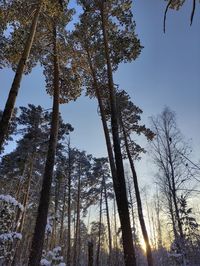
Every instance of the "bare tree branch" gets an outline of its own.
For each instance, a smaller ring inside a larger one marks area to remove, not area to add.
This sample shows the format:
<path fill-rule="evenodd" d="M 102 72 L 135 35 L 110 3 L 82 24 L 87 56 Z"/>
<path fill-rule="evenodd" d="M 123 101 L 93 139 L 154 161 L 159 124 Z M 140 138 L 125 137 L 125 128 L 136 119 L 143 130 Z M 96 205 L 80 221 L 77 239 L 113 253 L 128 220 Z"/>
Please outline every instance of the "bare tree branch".
<path fill-rule="evenodd" d="M 195 12 L 196 4 L 196 0 L 193 0 L 193 5 L 191 14 L 190 23 L 190 27 L 192 25 L 193 21 L 194 14 Z"/>
<path fill-rule="evenodd" d="M 167 5 L 165 11 L 164 15 L 163 28 L 164 34 L 166 30 L 166 19 L 168 10 L 172 2 L 172 0 L 170 0 Z"/>

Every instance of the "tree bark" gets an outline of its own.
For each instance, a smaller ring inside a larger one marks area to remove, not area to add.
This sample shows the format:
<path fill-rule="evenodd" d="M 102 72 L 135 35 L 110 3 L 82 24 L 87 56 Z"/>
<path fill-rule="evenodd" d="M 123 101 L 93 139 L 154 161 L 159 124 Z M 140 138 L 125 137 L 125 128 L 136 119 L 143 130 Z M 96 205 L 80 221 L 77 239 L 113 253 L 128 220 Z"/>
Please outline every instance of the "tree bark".
<path fill-rule="evenodd" d="M 90 241 L 88 243 L 88 266 L 93 266 L 93 243 L 94 242 Z"/>
<path fill-rule="evenodd" d="M 109 130 L 107 125 L 105 112 L 104 109 L 102 99 L 97 81 L 96 74 L 92 64 L 91 56 L 89 51 L 88 47 L 86 47 L 87 57 L 88 55 L 88 60 L 89 64 L 93 79 L 94 87 L 100 110 L 101 117 L 104 133 L 108 155 L 110 166 L 113 182 L 115 189 L 117 186 L 117 182 L 116 169 L 115 162 L 113 154 L 112 146 L 110 138 Z M 111 231 L 108 224 L 108 234 L 110 235 L 109 238 L 109 245 L 110 255 L 111 257 L 112 248 L 112 244 Z M 111 262 L 111 258 L 109 258 L 110 260 L 110 264 Z"/>
<path fill-rule="evenodd" d="M 71 166 L 72 168 L 71 161 L 71 150 L 70 143 L 69 141 L 68 148 L 68 162 L 69 160 L 68 169 L 68 200 L 67 198 L 68 206 L 67 213 L 68 217 L 67 232 L 67 265 L 70 266 L 71 264 Z"/>
<path fill-rule="evenodd" d="M 42 255 L 42 251 L 45 233 L 45 227 L 46 227 L 48 211 L 50 199 L 50 195 L 51 187 L 53 172 L 57 142 L 58 135 L 59 119 L 59 71 L 57 51 L 56 28 L 54 25 L 54 83 L 53 108 L 51 126 L 50 136 L 48 150 L 43 179 L 42 189 L 41 193 L 36 222 L 35 229 L 33 237 L 28 266 L 37 266 L 40 264 L 40 260 Z"/>
<path fill-rule="evenodd" d="M 80 230 L 79 231 L 80 225 L 80 201 L 81 179 L 80 181 L 81 175 L 81 169 L 80 169 L 81 167 L 79 162 L 79 166 L 78 183 L 78 193 L 77 198 L 76 215 L 76 226 L 75 231 L 74 248 L 74 252 L 73 265 L 76 266 L 78 264 L 79 266 L 79 255 L 81 254 L 77 254 L 78 242 L 78 238 L 79 238 L 78 234 Z"/>
<path fill-rule="evenodd" d="M 110 220 L 109 209 L 108 205 L 107 190 L 106 186 L 105 177 L 103 177 L 103 181 L 104 193 L 105 200 L 106 210 L 107 223 L 108 231 L 109 249 L 109 265 L 111 265 L 112 261 L 112 244 L 111 229 Z"/>
<path fill-rule="evenodd" d="M 172 185 L 171 183 L 172 191 L 172 197 L 175 210 L 175 214 L 176 220 L 178 227 L 180 237 L 181 238 L 176 240 L 178 240 L 177 245 L 183 255 L 182 257 L 184 266 L 187 265 L 186 251 L 185 248 L 185 242 L 182 225 L 179 213 L 178 205 L 177 200 L 176 186 L 175 182 L 175 178 L 174 167 L 171 154 L 171 150 L 169 138 L 171 136 L 169 136 L 166 124 L 164 124 L 165 128 L 166 137 L 168 153 L 168 157 L 171 173 L 171 177 Z"/>
<path fill-rule="evenodd" d="M 133 204 L 133 200 L 131 192 L 131 187 L 129 181 L 128 184 L 128 189 L 130 202 L 131 208 L 132 219 L 133 233 L 133 238 L 135 246 L 138 244 L 138 240 L 137 242 L 138 239 L 136 233 L 135 217 Z"/>
<path fill-rule="evenodd" d="M 134 186 L 135 190 L 136 199 L 137 203 L 138 215 L 142 232 L 146 247 L 146 251 L 148 264 L 149 266 L 153 266 L 153 259 L 152 255 L 151 248 L 148 235 L 146 228 L 142 207 L 142 205 L 139 188 L 138 184 L 138 180 L 134 165 L 130 152 L 128 145 L 127 135 L 126 134 L 122 119 L 120 120 L 123 133 L 124 141 L 126 149 L 126 151 L 129 161 L 133 177 Z"/>
<path fill-rule="evenodd" d="M 97 249 L 96 262 L 96 266 L 99 266 L 100 264 L 99 259 L 100 255 L 101 239 L 101 234 L 102 218 L 102 209 L 103 193 L 103 181 L 101 185 L 100 201 L 100 208 L 99 221 L 99 225 L 98 240 Z"/>
<path fill-rule="evenodd" d="M 117 186 L 116 173 L 116 169 L 115 162 L 113 154 L 112 146 L 110 138 L 109 130 L 107 125 L 105 112 L 104 109 L 101 95 L 98 84 L 96 75 L 95 70 L 92 64 L 91 56 L 88 47 L 86 47 L 87 57 L 88 55 L 88 60 L 93 79 L 94 87 L 100 110 L 101 117 L 104 134 L 106 142 L 106 144 L 109 160 L 111 172 L 113 180 L 113 184 L 114 182 Z"/>
<path fill-rule="evenodd" d="M 157 232 L 158 236 L 157 243 L 158 244 L 157 247 L 159 249 L 163 248 L 162 247 L 162 232 L 161 228 L 160 215 L 160 202 L 158 192 L 156 194 L 155 209 L 156 213 L 157 225 Z"/>
<path fill-rule="evenodd" d="M 121 226 L 122 234 L 122 238 L 124 253 L 124 260 L 126 266 L 132 266 L 136 265 L 135 251 L 134 249 L 131 229 L 127 197 L 125 179 L 123 163 L 120 145 L 119 132 L 118 128 L 119 126 L 117 111 L 116 104 L 116 98 L 113 80 L 112 69 L 111 65 L 109 52 L 108 39 L 106 25 L 106 20 L 104 12 L 104 3 L 103 1 L 101 11 L 102 27 L 104 42 L 105 53 L 107 68 L 108 80 L 109 92 L 110 96 L 111 118 L 111 122 L 113 139 L 115 159 L 117 176 L 117 181 L 114 185 L 115 192 L 119 215 Z"/>
<path fill-rule="evenodd" d="M 67 192 L 66 194 L 67 187 L 65 183 L 64 188 L 63 200 L 62 198 L 63 204 L 61 218 L 60 234 L 60 243 L 62 243 L 63 239 L 63 233 L 64 223 L 66 204 L 66 198 L 67 194 L 66 196 Z"/>
<path fill-rule="evenodd" d="M 169 141 L 169 135 L 167 139 L 166 137 L 167 142 L 168 154 L 169 163 L 171 172 L 171 177 L 172 185 L 171 183 L 172 191 L 172 196 L 175 209 L 176 219 L 178 226 L 180 236 L 183 240 L 183 232 L 182 225 L 180 219 L 179 211 L 177 202 L 176 189 L 175 181 L 174 168 L 171 155 L 171 151 Z"/>
<path fill-rule="evenodd" d="M 19 233 L 22 233 L 23 231 L 24 223 L 26 216 L 27 207 L 29 199 L 30 189 L 31 182 L 33 169 L 33 165 L 35 157 L 35 155 L 34 153 L 31 159 L 28 176 L 27 185 L 26 193 L 25 193 L 23 201 L 24 210 L 21 216 L 20 221 L 21 222 L 16 221 L 17 226 L 16 227 L 15 231 Z M 13 258 L 11 262 L 11 266 L 12 266 L 16 265 L 17 259 L 18 261 L 18 257 L 21 247 L 21 242 L 17 241 L 12 249 L 14 249 L 14 251 Z M 18 224 L 19 222 L 19 226 Z"/>
<path fill-rule="evenodd" d="M 38 21 L 43 1 L 41 0 L 38 3 L 38 5 L 33 18 L 30 30 L 30 32 L 26 41 L 24 49 L 18 64 L 13 82 L 9 93 L 2 117 L 0 123 L 0 152 L 1 154 L 3 144 L 7 134 L 10 120 L 11 119 L 14 108 L 15 103 L 18 93 L 23 73 L 26 66 L 26 63 L 30 53 L 35 35 Z"/>

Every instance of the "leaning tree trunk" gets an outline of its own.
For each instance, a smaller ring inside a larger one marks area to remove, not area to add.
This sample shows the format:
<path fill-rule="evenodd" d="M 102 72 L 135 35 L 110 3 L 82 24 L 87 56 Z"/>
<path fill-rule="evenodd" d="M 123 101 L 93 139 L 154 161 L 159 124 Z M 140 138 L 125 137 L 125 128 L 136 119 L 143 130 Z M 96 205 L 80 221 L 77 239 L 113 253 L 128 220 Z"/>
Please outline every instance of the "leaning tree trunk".
<path fill-rule="evenodd" d="M 92 62 L 89 47 L 88 48 L 86 44 L 86 51 L 91 72 L 92 73 L 93 83 L 95 91 L 99 106 L 100 110 L 101 117 L 102 123 L 103 128 L 106 142 L 107 149 L 109 160 L 111 172 L 113 180 L 113 184 L 114 182 L 117 186 L 116 175 L 116 168 L 113 153 L 112 146 L 110 138 L 109 130 L 107 125 L 105 112 L 104 109 L 102 99 L 99 88 L 98 84 L 95 70 L 92 64 Z"/>
<path fill-rule="evenodd" d="M 108 79 L 108 83 L 110 96 L 111 118 L 111 122 L 113 139 L 115 159 L 116 164 L 117 180 L 117 184 L 114 183 L 114 186 L 119 215 L 121 225 L 122 235 L 122 240 L 124 252 L 124 260 L 126 266 L 132 266 L 136 265 L 135 250 L 134 251 L 133 241 L 129 213 L 127 196 L 126 189 L 124 170 L 120 144 L 118 125 L 119 125 L 116 104 L 116 98 L 113 80 L 112 69 L 111 65 L 109 52 L 108 39 L 106 25 L 106 20 L 104 12 L 104 3 L 103 1 L 101 12 L 102 24 L 105 52 L 107 67 Z"/>
<path fill-rule="evenodd" d="M 92 75 L 93 79 L 93 83 L 100 110 L 101 117 L 106 143 L 109 160 L 110 166 L 113 182 L 115 188 L 117 187 L 117 183 L 116 168 L 113 153 L 112 146 L 110 138 L 109 130 L 107 125 L 105 112 L 101 95 L 98 84 L 96 74 L 94 68 L 92 64 L 91 56 L 90 55 L 89 49 L 86 45 L 86 50 L 88 58 L 88 61 Z M 109 238 L 109 242 L 110 258 L 109 256 L 110 263 L 111 265 L 111 258 L 112 246 L 111 231 L 109 223 L 109 214 L 107 211 L 108 227 Z"/>
<path fill-rule="evenodd" d="M 144 218 L 142 207 L 142 205 L 139 188 L 138 183 L 137 175 L 135 169 L 134 165 L 129 148 L 128 143 L 127 137 L 123 123 L 122 119 L 120 120 L 122 129 L 125 144 L 126 152 L 128 157 L 132 172 L 134 185 L 136 198 L 137 203 L 138 215 L 142 232 L 143 237 L 145 242 L 146 247 L 146 251 L 148 264 L 149 266 L 153 266 L 153 260 L 150 243 L 145 223 Z"/>
<path fill-rule="evenodd" d="M 50 195 L 51 187 L 53 172 L 57 142 L 58 135 L 59 119 L 59 72 L 57 52 L 56 29 L 54 27 L 54 83 L 53 108 L 51 126 L 50 136 L 47 156 L 44 173 L 43 180 L 42 188 L 39 205 L 34 234 L 33 237 L 28 266 L 36 266 L 40 264 L 40 260 L 42 255 L 42 251 L 45 233 L 45 227 L 46 227 L 48 211 L 50 199 Z"/>
<path fill-rule="evenodd" d="M 93 79 L 93 83 L 100 110 L 101 119 L 105 137 L 107 149 L 109 160 L 110 166 L 113 182 L 115 189 L 117 186 L 117 182 L 116 169 L 115 162 L 113 154 L 112 146 L 110 138 L 109 130 L 107 125 L 105 112 L 101 95 L 98 84 L 96 75 L 92 62 L 90 54 L 88 47 L 86 47 L 87 57 L 88 55 L 88 60 L 89 64 Z M 110 264 L 112 263 L 111 253 L 112 251 L 112 246 L 111 231 L 109 223 L 109 214 L 107 211 L 108 226 L 109 242 L 110 258 L 109 256 Z"/>
<path fill-rule="evenodd" d="M 30 30 L 30 32 L 26 41 L 24 49 L 18 64 L 14 78 L 8 97 L 0 123 L 0 152 L 1 152 L 4 140 L 5 140 L 7 132 L 8 132 L 9 122 L 12 116 L 16 99 L 18 94 L 19 89 L 23 73 L 26 66 L 26 63 L 30 53 L 35 35 L 38 21 L 43 1 L 41 0 L 39 2 L 33 18 Z"/>

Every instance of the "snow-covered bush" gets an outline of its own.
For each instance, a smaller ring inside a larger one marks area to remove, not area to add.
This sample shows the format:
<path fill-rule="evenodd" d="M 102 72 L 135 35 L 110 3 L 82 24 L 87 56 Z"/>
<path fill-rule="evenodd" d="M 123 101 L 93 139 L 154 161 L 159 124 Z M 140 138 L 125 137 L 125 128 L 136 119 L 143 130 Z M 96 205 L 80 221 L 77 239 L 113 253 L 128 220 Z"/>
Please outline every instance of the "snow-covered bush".
<path fill-rule="evenodd" d="M 45 232 L 47 236 L 51 234 L 52 232 L 52 220 L 51 222 L 52 218 L 53 217 L 48 217 L 47 220 L 46 229 L 45 227 Z"/>
<path fill-rule="evenodd" d="M 21 203 L 20 203 L 13 197 L 9 195 L 0 195 L 0 248 L 0 262 L 4 263 L 5 264 L 10 260 L 12 259 L 12 255 L 13 251 L 12 249 L 13 243 L 14 241 L 21 240 L 22 236 L 21 233 L 16 232 L 16 226 L 18 221 L 17 216 L 21 210 L 21 213 L 24 209 Z"/>
<path fill-rule="evenodd" d="M 23 212 L 24 208 L 23 205 L 16 200 L 15 198 L 10 195 L 5 195 L 1 194 L 0 197 L 0 201 L 6 204 L 6 203 L 11 205 L 15 207 L 17 207 L 21 209 Z"/>
<path fill-rule="evenodd" d="M 59 246 L 55 247 L 52 251 L 44 252 L 42 260 L 40 262 L 41 266 L 66 266 L 66 265 L 63 261 L 63 256 L 61 256 L 61 248 L 62 247 Z"/>

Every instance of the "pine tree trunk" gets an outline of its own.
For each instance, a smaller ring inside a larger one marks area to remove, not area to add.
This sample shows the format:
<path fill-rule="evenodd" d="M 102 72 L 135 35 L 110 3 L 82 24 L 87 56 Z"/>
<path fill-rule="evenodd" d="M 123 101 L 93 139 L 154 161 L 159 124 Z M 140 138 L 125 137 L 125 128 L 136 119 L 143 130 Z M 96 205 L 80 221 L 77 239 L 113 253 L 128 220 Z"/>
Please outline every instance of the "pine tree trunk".
<path fill-rule="evenodd" d="M 108 203 L 107 192 L 105 179 L 103 176 L 103 180 L 104 194 L 105 199 L 106 211 L 107 222 L 108 232 L 109 248 L 109 265 L 111 265 L 112 261 L 112 243 L 111 230 L 110 219 L 109 210 Z"/>
<path fill-rule="evenodd" d="M 23 170 L 22 168 L 21 178 L 19 178 L 19 181 L 17 185 L 17 189 L 15 193 L 15 197 L 19 202 L 20 198 L 19 200 L 20 197 L 22 185 L 23 181 L 22 181 L 24 178 L 26 171 L 28 163 L 27 165 L 27 159 L 26 159 L 23 164 Z"/>
<path fill-rule="evenodd" d="M 88 55 L 88 61 L 92 75 L 94 86 L 94 87 L 100 110 L 101 117 L 102 123 L 103 128 L 105 137 L 107 150 L 108 154 L 111 171 L 112 176 L 113 180 L 113 183 L 117 184 L 116 177 L 116 168 L 113 153 L 112 146 L 110 138 L 109 130 L 107 125 L 105 112 L 104 109 L 102 99 L 98 85 L 96 74 L 94 68 L 92 64 L 92 62 L 89 49 L 90 48 L 86 47 L 87 57 Z"/>
<path fill-rule="evenodd" d="M 103 182 L 101 185 L 100 201 L 100 206 L 99 221 L 99 225 L 98 238 L 97 249 L 96 262 L 96 266 L 99 266 L 100 264 L 99 257 L 100 259 L 100 255 L 101 239 L 101 233 L 102 217 L 102 209 L 103 193 Z"/>
<path fill-rule="evenodd" d="M 0 152 L 1 154 L 2 147 L 8 131 L 10 119 L 11 119 L 14 108 L 15 103 L 18 93 L 23 73 L 26 66 L 26 63 L 30 53 L 35 35 L 38 21 L 43 1 L 39 0 L 37 9 L 36 10 L 33 18 L 32 23 L 28 37 L 25 44 L 24 50 L 22 54 L 18 64 L 13 82 L 9 93 L 2 117 L 0 123 Z"/>
<path fill-rule="evenodd" d="M 23 202 L 24 210 L 20 219 L 20 223 L 18 220 L 16 223 L 17 225 L 15 231 L 19 233 L 21 233 L 23 232 L 24 220 L 25 222 L 27 207 L 29 198 L 30 190 L 31 180 L 32 178 L 33 166 L 35 155 L 33 154 L 30 164 L 29 170 L 28 177 L 27 187 Z M 21 242 L 17 241 L 15 244 L 15 245 L 16 246 L 11 248 L 15 250 L 14 251 L 13 258 L 11 264 L 12 266 L 16 265 L 16 264 L 21 247 Z"/>
<path fill-rule="evenodd" d="M 78 189 L 77 202 L 76 219 L 75 237 L 74 242 L 75 240 L 74 245 L 74 252 L 73 265 L 76 266 L 78 264 L 79 260 L 79 254 L 77 254 L 78 242 L 78 237 L 80 236 L 78 236 L 80 224 L 80 197 L 81 181 L 80 183 L 81 173 L 80 164 L 79 162 L 79 166 L 78 183 Z"/>
<path fill-rule="evenodd" d="M 120 145 L 119 132 L 118 128 L 119 126 L 117 111 L 116 104 L 116 98 L 113 80 L 112 69 L 110 59 L 108 43 L 108 39 L 106 27 L 106 20 L 104 12 L 104 1 L 102 4 L 101 16 L 102 20 L 102 26 L 104 41 L 106 60 L 107 65 L 108 81 L 109 90 L 110 96 L 111 118 L 112 133 L 113 137 L 114 150 L 116 166 L 117 176 L 117 180 L 116 185 L 114 182 L 114 186 L 119 215 L 122 233 L 122 238 L 124 253 L 124 260 L 126 266 L 132 266 L 136 265 L 135 251 L 134 249 L 131 229 L 127 197 L 125 179 L 124 170 L 122 157 Z"/>
<path fill-rule="evenodd" d="M 56 29 L 54 26 L 54 87 L 53 104 L 53 108 L 51 126 L 49 143 L 46 162 L 45 167 L 43 179 L 42 189 L 39 203 L 38 212 L 36 222 L 35 229 L 33 237 L 31 249 L 28 266 L 38 266 L 40 263 L 45 233 L 45 227 L 46 227 L 48 211 L 50 199 L 50 195 L 52 179 L 56 151 L 58 134 L 59 120 L 59 70 L 57 52 Z"/>
<path fill-rule="evenodd" d="M 72 168 L 71 161 L 71 153 L 70 142 L 68 145 L 68 153 L 69 159 L 68 157 L 69 162 L 68 171 L 68 200 L 67 198 L 68 204 L 68 209 L 67 213 L 68 217 L 67 232 L 68 232 L 67 237 L 67 265 L 70 266 L 71 264 L 71 166 Z"/>
<path fill-rule="evenodd" d="M 113 202 L 114 216 L 114 229 L 115 235 L 114 233 L 115 238 L 114 236 L 115 240 L 114 241 L 115 244 L 114 245 L 115 249 L 118 249 L 118 245 L 117 234 L 118 236 L 117 227 L 117 219 L 116 215 L 117 217 L 116 212 L 116 205 L 115 201 L 116 201 L 114 197 Z"/>
<path fill-rule="evenodd" d="M 89 64 L 93 79 L 94 87 L 100 110 L 101 117 L 104 133 L 109 160 L 112 177 L 114 186 L 114 188 L 117 188 L 117 183 L 116 168 L 114 159 L 113 154 L 112 146 L 110 138 L 109 130 L 107 125 L 105 112 L 104 109 L 102 99 L 98 85 L 97 81 L 96 74 L 93 67 L 91 58 L 90 53 L 88 47 L 86 47 L 86 51 L 88 56 L 88 60 Z M 110 253 L 112 250 L 112 242 L 112 238 L 111 240 L 109 236 L 109 247 Z M 110 229 L 108 229 L 109 231 L 110 233 Z M 110 261 L 111 263 L 111 259 L 110 257 Z"/>
<path fill-rule="evenodd" d="M 33 155 L 31 162 L 29 170 L 28 180 L 27 189 L 24 199 L 24 204 L 23 202 L 24 209 L 21 220 L 20 224 L 17 230 L 15 231 L 22 232 L 23 230 L 24 222 L 26 217 L 26 213 L 29 199 L 30 189 L 32 176 L 33 170 L 34 157 Z"/>
<path fill-rule="evenodd" d="M 156 213 L 157 225 L 157 229 L 158 241 L 157 239 L 158 244 L 157 248 L 160 249 L 162 248 L 162 232 L 161 228 L 160 215 L 160 203 L 158 193 L 157 191 L 156 198 L 155 207 Z"/>
<path fill-rule="evenodd" d="M 114 218 L 114 238 L 113 242 L 114 244 L 115 256 L 113 256 L 113 264 L 115 265 L 119 265 L 119 255 L 118 240 L 117 222 L 116 205 L 116 201 L 114 197 L 113 202 Z"/>
<path fill-rule="evenodd" d="M 157 243 L 156 242 L 156 223 L 154 219 L 154 217 L 152 211 L 151 212 L 151 219 L 152 223 L 153 237 L 153 243 L 152 243 L 155 250 L 156 250 Z"/>
<path fill-rule="evenodd" d="M 89 241 L 88 244 L 88 266 L 93 266 L 93 242 Z"/>
<path fill-rule="evenodd" d="M 145 201 L 146 205 L 147 215 L 149 227 L 149 235 L 150 241 L 153 245 L 153 234 L 152 225 L 150 217 L 150 213 L 149 206 L 147 198 L 147 194 L 145 192 Z"/>
<path fill-rule="evenodd" d="M 60 185 L 60 181 L 59 179 L 57 183 L 56 181 L 55 192 L 55 198 L 54 213 L 53 224 L 52 228 L 53 226 L 53 231 L 51 237 L 52 235 L 50 246 L 53 247 L 49 249 L 55 248 L 54 247 L 57 245 L 57 241 L 59 238 L 57 236 L 57 216 L 59 200 L 59 193 Z M 65 201 L 63 201 L 63 205 L 65 205 Z M 61 220 L 61 224 L 62 226 L 62 222 Z"/>
<path fill-rule="evenodd" d="M 153 266 L 153 260 L 150 243 L 145 223 L 143 214 L 142 205 L 139 188 L 138 183 L 137 175 L 135 169 L 133 161 L 129 150 L 127 137 L 123 123 L 122 119 L 120 122 L 122 128 L 126 151 L 128 157 L 132 172 L 134 185 L 136 198 L 138 211 L 138 215 L 142 232 L 143 237 L 145 242 L 146 248 L 146 252 L 147 256 L 148 266 Z"/>
<path fill-rule="evenodd" d="M 67 193 L 66 189 L 67 191 L 67 186 L 65 183 L 64 188 L 64 192 L 62 201 L 63 205 L 62 210 L 61 219 L 60 234 L 60 242 L 61 244 L 63 240 L 63 236 L 64 220 L 65 216 L 66 204 L 66 199 Z"/>
<path fill-rule="evenodd" d="M 136 233 L 135 217 L 133 204 L 133 200 L 131 192 L 131 187 L 129 183 L 128 182 L 128 186 L 129 198 L 131 207 L 132 221 L 133 234 L 133 238 L 135 246 L 138 244 L 138 240 L 137 242 L 138 239 Z"/>

